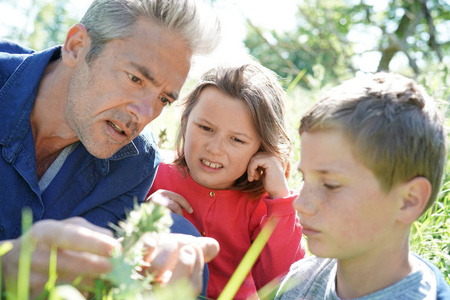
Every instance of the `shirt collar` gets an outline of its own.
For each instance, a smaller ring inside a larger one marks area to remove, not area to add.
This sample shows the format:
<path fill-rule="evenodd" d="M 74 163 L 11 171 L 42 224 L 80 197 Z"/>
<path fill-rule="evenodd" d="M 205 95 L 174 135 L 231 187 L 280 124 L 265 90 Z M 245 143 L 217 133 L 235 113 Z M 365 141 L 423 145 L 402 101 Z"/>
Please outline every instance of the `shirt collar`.
<path fill-rule="evenodd" d="M 61 51 L 61 46 L 57 46 L 40 52 L 36 52 L 28 55 L 23 55 L 17 56 L 23 60 L 19 62 L 17 68 L 11 71 L 11 75 L 7 81 L 0 90 L 0 110 L 3 116 L 0 120 L 0 143 L 5 146 L 3 152 L 5 159 L 11 162 L 14 158 L 25 136 L 31 128 L 30 121 L 30 114 L 33 107 L 38 86 L 43 73 L 50 60 L 59 59 Z"/>
<path fill-rule="evenodd" d="M 107 159 L 103 159 L 95 158 L 95 161 L 96 167 L 99 173 L 104 176 L 105 175 L 109 172 L 109 161 L 117 161 L 125 158 L 131 156 L 138 155 L 139 151 L 133 141 L 123 147 L 114 154 L 109 158 Z"/>

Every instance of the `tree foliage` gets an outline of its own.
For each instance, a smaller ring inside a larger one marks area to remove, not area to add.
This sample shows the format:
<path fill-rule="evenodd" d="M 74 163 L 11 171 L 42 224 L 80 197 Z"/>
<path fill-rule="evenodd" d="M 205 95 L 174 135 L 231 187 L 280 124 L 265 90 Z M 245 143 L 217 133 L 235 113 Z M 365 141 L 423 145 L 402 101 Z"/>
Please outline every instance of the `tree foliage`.
<path fill-rule="evenodd" d="M 8 34 L 2 38 L 10 39 L 36 50 L 40 50 L 63 43 L 65 39 L 65 35 L 70 26 L 76 23 L 78 17 L 70 13 L 70 7 L 71 3 L 67 1 L 55 0 L 32 0 L 30 4 L 25 6 L 23 1 L 10 2 L 9 5 L 12 10 L 19 11 L 21 15 L 25 16 L 25 22 L 20 24 L 3 24 L 8 27 Z"/>
<path fill-rule="evenodd" d="M 304 0 L 298 2 L 298 11 L 296 15 L 297 27 L 289 32 L 278 32 L 273 29 L 266 30 L 253 24 L 248 20 L 248 33 L 244 42 L 251 54 L 259 59 L 263 64 L 272 69 L 286 79 L 286 87 L 302 69 L 306 69 L 308 76 L 301 82 L 302 86 L 311 89 L 315 85 L 309 80 L 320 78 L 320 88 L 328 83 L 335 83 L 352 76 L 359 71 L 368 71 L 363 67 L 368 64 L 376 65 L 374 70 L 393 70 L 394 58 L 407 60 L 407 66 L 396 70 L 416 78 L 420 81 L 425 80 L 423 74 L 434 72 L 438 80 L 437 85 L 450 85 L 447 79 L 450 60 L 450 2 L 443 0 L 389 0 L 385 2 L 387 5 L 381 9 L 379 1 L 355 0 Z"/>

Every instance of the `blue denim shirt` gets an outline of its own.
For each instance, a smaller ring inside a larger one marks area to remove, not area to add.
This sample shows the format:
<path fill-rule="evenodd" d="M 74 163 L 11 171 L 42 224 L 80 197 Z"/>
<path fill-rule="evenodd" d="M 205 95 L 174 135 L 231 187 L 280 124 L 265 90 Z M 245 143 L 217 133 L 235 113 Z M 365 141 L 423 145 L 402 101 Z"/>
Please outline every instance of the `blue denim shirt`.
<path fill-rule="evenodd" d="M 151 135 L 140 135 L 108 159 L 99 159 L 91 155 L 81 143 L 67 158 L 54 179 L 41 195 L 37 179 L 34 141 L 30 123 L 30 113 L 34 103 L 37 90 L 42 74 L 50 60 L 60 59 L 61 46 L 48 49 L 41 52 L 35 52 L 0 39 L 0 240 L 15 238 L 21 234 L 21 213 L 23 208 L 27 206 L 33 210 L 33 221 L 45 219 L 63 219 L 74 216 L 80 216 L 97 225 L 108 228 L 108 222 L 116 223 L 120 219 L 125 218 L 126 210 L 133 208 L 133 196 L 137 197 L 138 201 L 142 202 L 153 181 L 160 159 L 154 139 Z"/>

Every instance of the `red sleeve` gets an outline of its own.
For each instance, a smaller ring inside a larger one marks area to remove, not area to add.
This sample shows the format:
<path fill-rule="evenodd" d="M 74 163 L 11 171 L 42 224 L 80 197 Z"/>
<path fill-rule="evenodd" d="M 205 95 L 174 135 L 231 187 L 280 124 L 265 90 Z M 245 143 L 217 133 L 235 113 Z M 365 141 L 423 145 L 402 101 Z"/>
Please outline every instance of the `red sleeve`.
<path fill-rule="evenodd" d="M 150 189 L 146 197 L 147 198 L 156 191 L 160 189 L 167 189 L 171 190 L 166 186 L 170 183 L 169 177 L 170 179 L 171 172 L 173 172 L 173 169 L 171 165 L 163 163 L 160 163 L 154 180 Z"/>
<path fill-rule="evenodd" d="M 278 222 L 276 227 L 252 269 L 252 275 L 258 290 L 275 278 L 284 276 L 289 270 L 291 264 L 305 256 L 305 248 L 301 245 L 302 229 L 295 210 L 293 207 L 293 202 L 298 195 L 291 193 L 291 196 L 275 199 L 270 199 L 267 195 L 262 198 L 267 207 L 267 215 L 263 216 L 258 227 L 253 233 L 252 240 L 256 239 L 257 236 L 269 218 L 276 218 Z"/>

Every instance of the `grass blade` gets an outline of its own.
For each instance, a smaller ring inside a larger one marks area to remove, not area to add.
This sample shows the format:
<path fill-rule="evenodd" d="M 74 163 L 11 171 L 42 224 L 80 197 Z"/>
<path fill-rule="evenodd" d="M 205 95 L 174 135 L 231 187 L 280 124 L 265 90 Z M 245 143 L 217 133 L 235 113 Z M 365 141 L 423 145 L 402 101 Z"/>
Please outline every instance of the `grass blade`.
<path fill-rule="evenodd" d="M 217 300 L 230 300 L 234 297 L 245 278 L 250 271 L 256 260 L 270 237 L 274 230 L 277 224 L 277 220 L 272 218 L 265 225 L 245 255 Z"/>
<path fill-rule="evenodd" d="M 302 69 L 297 75 L 293 81 L 291 82 L 286 90 L 286 94 L 289 94 L 290 92 L 297 84 L 305 74 L 307 70 L 306 69 Z"/>
<path fill-rule="evenodd" d="M 18 275 L 17 296 L 18 300 L 29 300 L 29 283 L 32 255 L 34 251 L 34 243 L 32 239 L 32 234 L 30 230 L 32 225 L 33 219 L 32 211 L 29 207 L 25 207 L 22 212 L 22 241 L 21 250 L 19 258 L 19 271 Z"/>
<path fill-rule="evenodd" d="M 12 249 L 13 248 L 13 244 L 10 242 L 4 242 L 4 243 L 0 245 L 0 297 L 1 299 L 1 294 L 3 290 L 2 284 L 3 280 L 2 275 L 1 269 L 2 271 L 2 256 Z"/>

